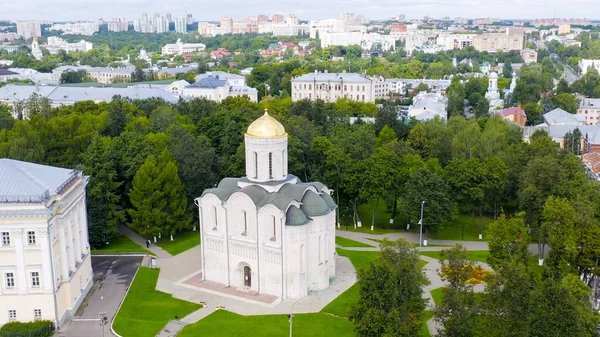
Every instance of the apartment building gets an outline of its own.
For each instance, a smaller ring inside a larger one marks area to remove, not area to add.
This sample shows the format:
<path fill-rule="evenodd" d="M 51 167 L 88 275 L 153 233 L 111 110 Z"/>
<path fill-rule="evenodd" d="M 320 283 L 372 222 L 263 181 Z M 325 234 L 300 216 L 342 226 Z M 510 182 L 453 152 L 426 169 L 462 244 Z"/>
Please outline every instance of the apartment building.
<path fill-rule="evenodd" d="M 18 21 L 17 24 L 17 34 L 21 36 L 26 40 L 31 39 L 37 37 L 41 37 L 41 21 Z"/>
<path fill-rule="evenodd" d="M 83 176 L 81 171 L 47 166 L 7 159 L 0 159 L 0 267 L 0 326 L 13 321 L 21 321 L 50 320 L 59 326 L 75 312 L 93 284 L 93 274 L 90 259 L 85 193 L 88 177 Z"/>
<path fill-rule="evenodd" d="M 600 121 L 600 99 L 582 98 L 580 104 L 577 114 L 579 116 L 583 116 L 585 119 L 585 125 L 597 125 Z"/>
<path fill-rule="evenodd" d="M 513 50 L 521 50 L 524 48 L 524 44 L 525 40 L 523 35 L 508 35 L 504 33 L 483 33 L 485 34 L 475 35 L 473 41 L 473 45 L 476 50 L 481 51 L 486 51 L 490 53 L 495 53 L 499 50 L 506 52 Z"/>

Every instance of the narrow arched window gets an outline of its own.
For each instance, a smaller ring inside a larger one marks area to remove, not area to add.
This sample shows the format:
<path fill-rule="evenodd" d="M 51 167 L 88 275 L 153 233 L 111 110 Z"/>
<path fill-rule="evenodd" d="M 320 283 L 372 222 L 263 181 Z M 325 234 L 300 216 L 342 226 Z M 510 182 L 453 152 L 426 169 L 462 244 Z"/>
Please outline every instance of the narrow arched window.
<path fill-rule="evenodd" d="M 257 152 L 253 152 L 254 170 L 254 178 L 257 179 L 258 177 L 258 157 Z"/>
<path fill-rule="evenodd" d="M 269 154 L 269 179 L 273 179 L 273 159 L 271 151 Z"/>
<path fill-rule="evenodd" d="M 319 236 L 319 263 L 322 263 L 323 261 L 323 243 L 322 236 Z"/>
<path fill-rule="evenodd" d="M 285 149 L 281 154 L 281 162 L 282 176 L 285 176 L 287 173 L 285 167 L 286 167 Z"/>
<path fill-rule="evenodd" d="M 218 228 L 218 216 L 217 209 L 214 205 L 212 208 L 213 209 L 213 213 L 215 224 L 214 228 L 212 229 L 216 231 Z"/>
<path fill-rule="evenodd" d="M 276 220 L 275 216 L 272 216 L 272 236 L 270 240 L 274 242 L 276 241 Z"/>
<path fill-rule="evenodd" d="M 243 221 L 243 229 L 242 235 L 245 236 L 247 235 L 248 228 L 247 223 L 247 215 L 246 211 L 242 211 Z"/>

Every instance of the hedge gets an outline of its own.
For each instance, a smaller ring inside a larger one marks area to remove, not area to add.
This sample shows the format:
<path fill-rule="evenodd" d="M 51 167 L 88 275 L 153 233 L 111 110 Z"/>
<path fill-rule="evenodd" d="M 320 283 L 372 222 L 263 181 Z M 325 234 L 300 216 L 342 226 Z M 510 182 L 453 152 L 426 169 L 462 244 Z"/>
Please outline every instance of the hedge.
<path fill-rule="evenodd" d="M 27 322 L 11 322 L 3 325 L 0 329 L 0 337 L 49 337 L 53 335 L 54 331 L 54 325 L 52 321 L 46 320 L 39 320 L 41 321 Z"/>

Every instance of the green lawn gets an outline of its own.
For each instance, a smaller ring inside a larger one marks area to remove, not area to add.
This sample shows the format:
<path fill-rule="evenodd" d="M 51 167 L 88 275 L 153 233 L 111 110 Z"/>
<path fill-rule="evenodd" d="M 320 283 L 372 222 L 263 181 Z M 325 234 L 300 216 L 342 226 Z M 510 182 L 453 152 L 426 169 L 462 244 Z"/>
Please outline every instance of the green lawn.
<path fill-rule="evenodd" d="M 487 263 L 487 260 L 489 256 L 489 251 L 467 251 L 467 260 L 471 261 L 475 261 Z M 432 258 L 441 259 L 440 253 L 442 253 L 439 251 L 422 251 L 421 254 Z"/>
<path fill-rule="evenodd" d="M 344 237 L 336 236 L 335 241 L 337 245 L 344 247 L 372 247 L 374 246 L 370 245 L 360 242 L 345 238 Z"/>
<path fill-rule="evenodd" d="M 446 287 L 441 287 L 431 290 L 431 292 L 430 292 L 434 302 L 437 305 L 441 305 L 445 292 Z"/>
<path fill-rule="evenodd" d="M 359 295 L 359 289 L 358 282 L 351 287 L 326 306 L 321 312 L 327 313 L 342 317 L 348 317 L 350 313 L 352 305 L 358 301 Z"/>
<path fill-rule="evenodd" d="M 104 247 L 100 249 L 95 249 L 91 251 L 92 254 L 107 253 L 146 253 L 153 254 L 134 242 L 124 235 L 120 235 L 113 239 L 109 244 Z"/>
<path fill-rule="evenodd" d="M 166 293 L 156 291 L 155 288 L 159 273 L 159 269 L 151 269 L 141 266 L 118 313 L 113 324 L 114 330 L 120 335 L 124 337 L 154 337 L 168 322 L 176 317 L 182 318 L 201 307 L 201 305 L 177 299 Z"/>
<path fill-rule="evenodd" d="M 174 241 L 170 241 L 170 236 L 164 236 L 158 240 L 157 245 L 164 249 L 172 255 L 176 255 L 188 250 L 200 244 L 200 235 L 199 231 L 191 231 L 187 232 L 181 232 L 174 236 Z"/>
<path fill-rule="evenodd" d="M 444 240 L 458 240 L 473 241 L 478 241 L 479 229 L 478 223 L 480 218 L 476 217 L 477 225 L 473 223 L 472 217 L 470 215 L 460 214 L 447 225 L 436 232 L 428 232 L 427 235 L 429 239 Z M 489 224 L 493 222 L 493 218 L 484 216 L 482 221 L 483 225 L 483 240 L 486 241 L 485 233 Z M 462 224 L 465 228 L 461 227 Z"/>
<path fill-rule="evenodd" d="M 275 337 L 285 336 L 289 334 L 289 323 L 288 316 L 284 314 L 280 315 L 243 316 L 225 310 L 218 310 L 205 318 L 194 324 L 186 326 L 178 335 L 178 337 L 189 337 L 206 336 L 233 337 L 246 336 Z M 334 316 L 323 313 L 312 313 L 308 314 L 298 314 L 294 315 L 293 326 L 293 335 L 296 337 L 328 337 L 332 336 L 341 337 L 354 337 L 356 335 L 353 329 L 353 325 L 348 319 Z"/>
<path fill-rule="evenodd" d="M 423 322 L 420 329 L 418 337 L 429 337 L 431 336 L 427 327 L 427 326 L 426 322 L 434 316 L 434 312 L 432 311 L 424 310 L 423 313 L 422 320 Z"/>
<path fill-rule="evenodd" d="M 339 256 L 343 256 L 348 257 L 351 261 L 356 270 L 361 269 L 367 266 L 369 262 L 375 260 L 379 255 L 379 251 L 354 251 L 346 250 L 338 248 L 336 250 Z"/>

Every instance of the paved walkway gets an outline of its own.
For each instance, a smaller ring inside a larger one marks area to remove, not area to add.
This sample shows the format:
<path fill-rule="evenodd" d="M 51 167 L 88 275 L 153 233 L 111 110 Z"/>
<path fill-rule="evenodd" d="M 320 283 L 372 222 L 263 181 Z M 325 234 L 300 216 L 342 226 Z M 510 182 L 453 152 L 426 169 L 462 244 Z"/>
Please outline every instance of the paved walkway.
<path fill-rule="evenodd" d="M 158 258 L 160 272 L 156 289 L 173 295 L 174 297 L 196 303 L 205 302 L 208 306 L 198 310 L 179 320 L 171 320 L 156 337 L 173 337 L 187 325 L 195 323 L 212 313 L 219 307 L 243 315 L 288 314 L 293 308 L 295 313 L 309 313 L 318 312 L 356 282 L 356 271 L 348 258 L 336 256 L 336 277 L 329 288 L 321 292 L 310 294 L 306 298 L 278 301 L 271 305 L 248 305 L 248 303 L 258 303 L 242 296 L 219 293 L 189 281 L 196 277 L 201 269 L 200 246 L 195 247 L 174 257 L 156 245 L 151 245 L 150 249 Z M 373 246 L 374 247 L 341 247 L 346 250 L 363 251 L 380 251 L 379 243 L 370 239 L 381 240 L 385 238 L 392 240 L 404 238 L 412 242 L 419 242 L 418 234 L 400 232 L 381 235 L 341 230 L 337 230 L 336 235 L 342 237 Z M 439 260 L 422 255 L 420 259 L 429 262 L 423 269 L 430 282 L 423 290 L 428 301 L 427 309 L 432 311 L 435 307 L 430 291 L 445 285 L 438 273 L 441 267 Z M 437 246 L 423 246 L 422 251 L 440 251 L 458 243 L 470 250 L 489 250 L 487 242 L 477 241 L 428 240 L 428 244 Z M 128 237 L 144 248 L 146 240 L 125 226 L 120 226 L 119 230 Z M 438 323 L 433 318 L 426 322 L 431 335 L 436 335 L 440 327 Z M 491 270 L 490 266 L 484 263 L 476 262 L 485 269 Z M 530 245 L 530 251 L 537 253 L 537 245 Z M 479 292 L 483 291 L 483 285 L 475 286 L 475 291 Z"/>
<path fill-rule="evenodd" d="M 126 226 L 122 224 L 119 227 L 119 231 L 133 241 L 145 249 L 147 249 L 155 254 L 158 258 L 167 258 L 172 257 L 172 255 L 160 247 L 152 243 L 149 248 L 146 248 L 146 239 L 145 239 Z"/>

